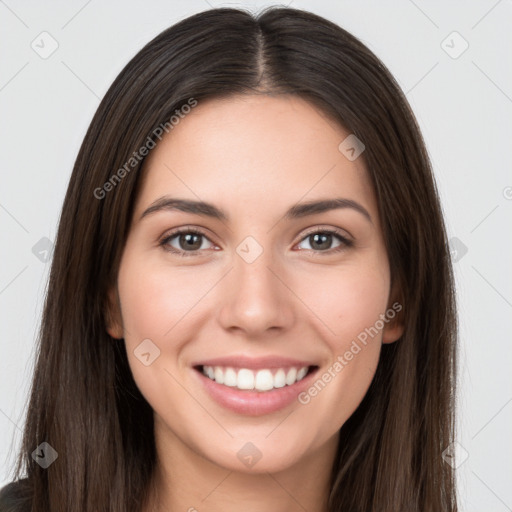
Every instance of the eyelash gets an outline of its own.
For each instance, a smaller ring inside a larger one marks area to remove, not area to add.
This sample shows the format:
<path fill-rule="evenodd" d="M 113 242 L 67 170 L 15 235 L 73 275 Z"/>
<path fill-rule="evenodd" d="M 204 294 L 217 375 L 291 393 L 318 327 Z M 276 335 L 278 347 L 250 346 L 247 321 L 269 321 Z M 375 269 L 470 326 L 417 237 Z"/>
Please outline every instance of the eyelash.
<path fill-rule="evenodd" d="M 185 251 L 176 249 L 168 245 L 169 241 L 181 234 L 194 234 L 202 236 L 211 242 L 205 233 L 195 228 L 189 227 L 179 228 L 166 235 L 160 242 L 159 245 L 165 250 L 178 256 L 183 257 L 196 256 L 199 252 L 199 250 L 191 251 Z M 319 233 L 332 235 L 337 238 L 342 243 L 337 248 L 320 251 L 311 249 L 304 249 L 316 255 L 331 255 L 342 251 L 353 246 L 354 242 L 342 235 L 339 231 L 331 229 L 318 229 L 307 232 L 299 242 L 300 243 L 311 236 Z"/>

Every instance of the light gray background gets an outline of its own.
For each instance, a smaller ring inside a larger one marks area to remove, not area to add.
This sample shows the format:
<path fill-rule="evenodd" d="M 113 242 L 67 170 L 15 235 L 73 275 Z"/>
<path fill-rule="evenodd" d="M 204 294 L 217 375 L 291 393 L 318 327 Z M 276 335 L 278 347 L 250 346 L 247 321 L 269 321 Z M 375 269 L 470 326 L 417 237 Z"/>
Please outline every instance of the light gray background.
<path fill-rule="evenodd" d="M 510 334 L 512 327 L 511 231 L 512 209 L 512 64 L 512 4 L 510 0 L 457 2 L 402 0 L 393 2 L 294 0 L 288 5 L 317 13 L 337 23 L 361 39 L 384 61 L 405 91 L 420 123 L 433 163 L 454 251 L 461 335 L 459 435 L 456 460 L 462 511 L 512 512 L 512 354 Z M 44 238 L 54 241 L 59 214 L 70 173 L 82 139 L 101 98 L 124 65 L 147 41 L 175 22 L 210 7 L 242 5 L 256 9 L 270 4 L 261 2 L 171 1 L 58 1 L 48 2 L 0 0 L 0 127 L 1 161 L 0 214 L 1 228 L 0 311 L 2 316 L 0 414 L 0 486 L 8 482 L 24 419 L 28 387 L 33 366 L 34 342 L 41 311 L 49 266 Z M 58 42 L 58 49 L 44 60 L 31 46 L 32 42 L 39 52 L 51 50 L 51 39 L 39 35 L 46 30 Z M 466 40 L 469 48 L 459 55 Z"/>

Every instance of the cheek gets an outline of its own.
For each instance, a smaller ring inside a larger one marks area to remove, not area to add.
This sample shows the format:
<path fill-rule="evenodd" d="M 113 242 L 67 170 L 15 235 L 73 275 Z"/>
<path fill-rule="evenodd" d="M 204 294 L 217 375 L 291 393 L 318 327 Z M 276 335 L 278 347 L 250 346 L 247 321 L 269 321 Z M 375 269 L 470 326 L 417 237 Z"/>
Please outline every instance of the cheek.
<path fill-rule="evenodd" d="M 170 271 L 168 266 L 163 266 L 158 262 L 150 262 L 137 255 L 128 255 L 121 263 L 118 282 L 125 342 L 129 363 L 135 380 L 140 390 L 147 399 L 155 394 L 155 390 L 161 389 L 162 383 L 157 379 L 162 379 L 163 370 L 173 371 L 170 363 L 179 358 L 181 347 L 190 339 L 193 333 L 195 306 L 200 298 L 205 295 L 211 286 L 212 276 L 202 279 L 196 274 L 192 280 L 189 272 Z"/>
<path fill-rule="evenodd" d="M 191 275 L 190 271 L 171 270 L 160 263 L 146 264 L 135 259 L 125 261 L 121 266 L 118 281 L 121 300 L 123 323 L 126 334 L 125 339 L 133 343 L 145 338 L 149 338 L 160 344 L 163 339 L 176 338 L 175 332 L 181 329 L 194 315 L 193 309 L 201 297 L 205 295 L 212 284 L 213 278 L 206 275 L 202 280 L 200 272 Z"/>
<path fill-rule="evenodd" d="M 322 411 L 325 421 L 322 428 L 327 430 L 341 427 L 362 401 L 374 376 L 380 356 L 383 323 L 381 318 L 386 312 L 389 289 L 389 279 L 384 265 L 366 265 L 362 267 L 345 268 L 335 277 L 331 275 L 317 276 L 304 286 L 302 294 L 309 288 L 308 304 L 314 312 L 323 326 L 322 330 L 325 334 L 324 341 L 328 344 L 331 357 L 329 363 L 318 372 L 317 377 L 310 388 L 298 400 L 313 412 Z"/>
<path fill-rule="evenodd" d="M 374 326 L 386 309 L 389 292 L 389 277 L 383 261 L 373 265 L 367 262 L 363 264 L 348 265 L 337 269 L 329 268 L 309 274 L 298 275 L 291 286 L 303 300 L 308 309 L 307 316 L 311 318 L 316 317 L 319 330 L 325 333 L 332 351 L 338 353 L 345 350 L 352 340 L 368 328 Z M 382 331 L 382 326 L 379 322 L 377 330 Z"/>

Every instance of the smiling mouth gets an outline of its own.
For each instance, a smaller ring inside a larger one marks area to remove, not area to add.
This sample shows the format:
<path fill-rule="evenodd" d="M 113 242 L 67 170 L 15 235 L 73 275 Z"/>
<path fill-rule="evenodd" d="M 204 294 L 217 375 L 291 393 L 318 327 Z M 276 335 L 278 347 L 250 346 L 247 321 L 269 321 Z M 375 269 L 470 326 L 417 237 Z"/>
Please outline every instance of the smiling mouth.
<path fill-rule="evenodd" d="M 317 370 L 318 366 L 314 365 L 310 366 L 291 366 L 279 368 L 265 368 L 254 370 L 242 367 L 238 368 L 227 366 L 216 366 L 198 365 L 193 368 L 206 377 L 218 384 L 244 391 L 253 391 L 266 392 L 291 386 L 300 381 Z"/>

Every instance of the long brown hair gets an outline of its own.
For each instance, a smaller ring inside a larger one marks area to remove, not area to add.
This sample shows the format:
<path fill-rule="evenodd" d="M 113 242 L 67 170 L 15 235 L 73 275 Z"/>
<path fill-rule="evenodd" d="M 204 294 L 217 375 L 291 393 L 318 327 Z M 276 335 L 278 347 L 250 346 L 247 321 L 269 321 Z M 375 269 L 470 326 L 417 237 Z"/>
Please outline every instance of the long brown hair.
<path fill-rule="evenodd" d="M 107 291 L 116 281 L 120 259 L 126 239 L 144 159 L 125 165 L 141 147 L 158 141 L 155 133 L 186 103 L 239 94 L 295 94 L 307 100 L 366 144 L 363 158 L 375 190 L 391 272 L 392 285 L 399 289 L 406 331 L 398 342 L 383 346 L 376 375 L 362 403 L 340 430 L 340 444 L 332 474 L 329 511 L 351 512 L 452 512 L 457 509 L 453 470 L 440 456 L 454 438 L 454 395 L 456 352 L 456 327 L 454 286 L 443 218 L 427 152 L 413 114 L 402 91 L 381 61 L 360 41 L 335 24 L 316 15 L 299 10 L 271 7 L 256 15 L 237 9 L 213 9 L 191 16 L 159 34 L 126 65 L 103 98 L 80 148 L 65 198 L 57 236 L 39 339 L 38 354 L 16 478 L 26 477 L 23 498 L 29 510 L 41 512 L 141 512 L 156 459 L 153 432 L 153 412 L 133 381 L 123 343 L 116 342 L 105 332 Z M 49 443 L 59 455 L 57 461 L 45 470 L 30 455 L 43 442 Z"/>

